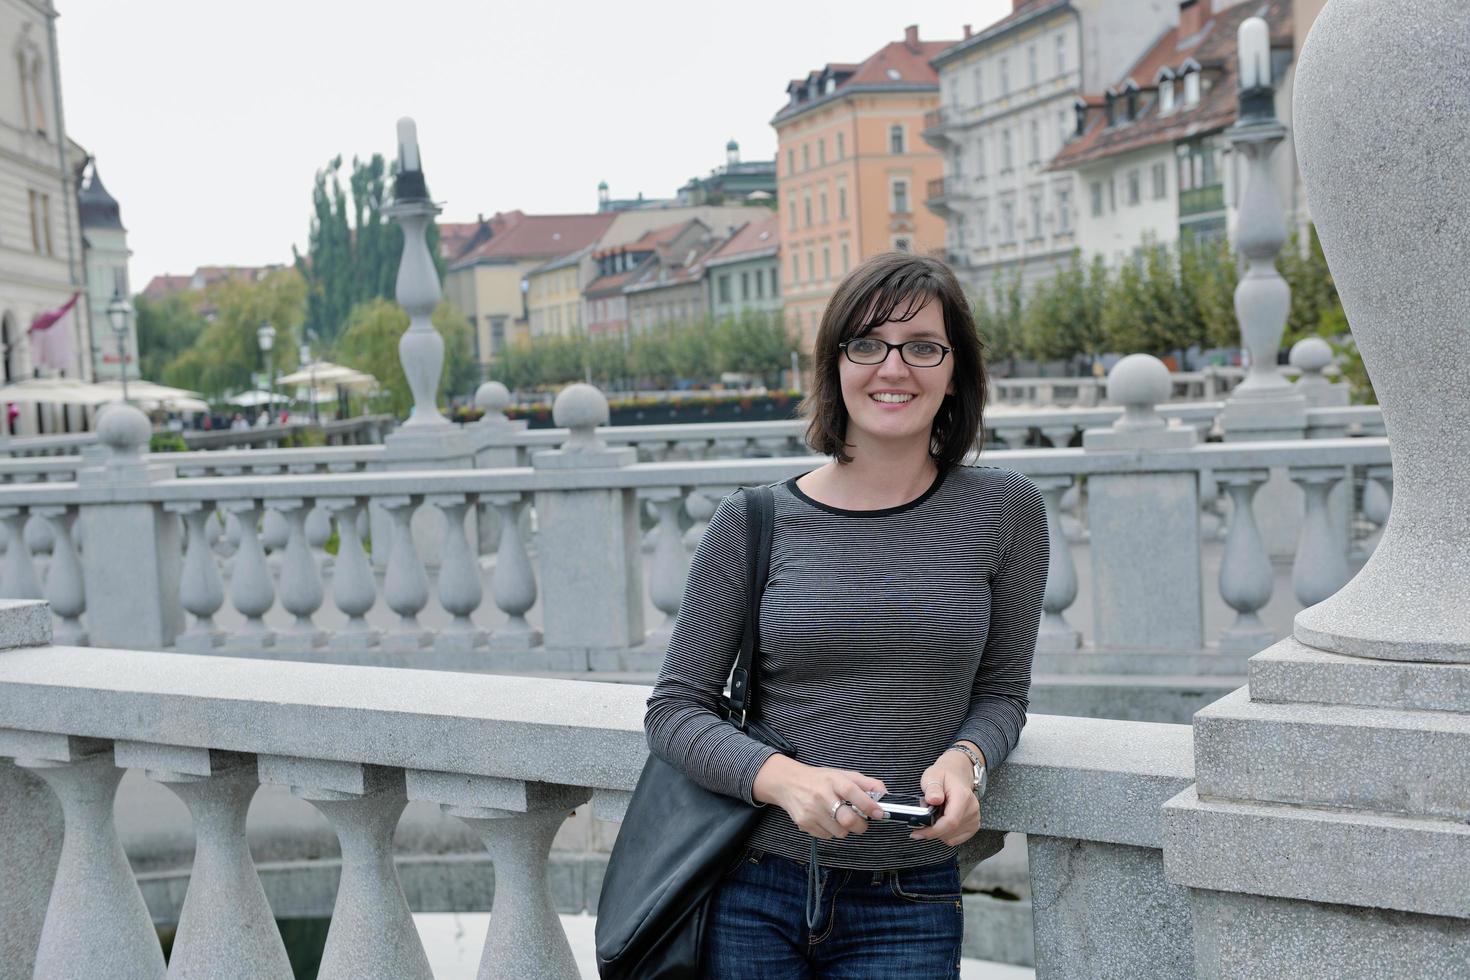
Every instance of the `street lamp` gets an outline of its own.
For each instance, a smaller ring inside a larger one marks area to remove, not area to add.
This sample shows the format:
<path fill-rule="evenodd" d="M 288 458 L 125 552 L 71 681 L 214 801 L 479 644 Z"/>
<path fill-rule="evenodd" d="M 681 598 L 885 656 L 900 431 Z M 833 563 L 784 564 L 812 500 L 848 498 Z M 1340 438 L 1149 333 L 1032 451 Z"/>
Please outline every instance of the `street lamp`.
<path fill-rule="evenodd" d="M 116 336 L 118 346 L 122 385 L 122 400 L 127 403 L 128 343 L 129 319 L 133 311 L 127 300 L 123 297 L 119 288 L 115 292 L 106 310 L 113 332 Z"/>
<path fill-rule="evenodd" d="M 273 411 L 275 376 L 274 363 L 271 353 L 276 335 L 276 329 L 267 321 L 261 324 L 257 331 L 258 344 L 267 362 L 266 367 L 269 374 L 269 385 L 267 409 L 267 417 L 269 420 Z"/>

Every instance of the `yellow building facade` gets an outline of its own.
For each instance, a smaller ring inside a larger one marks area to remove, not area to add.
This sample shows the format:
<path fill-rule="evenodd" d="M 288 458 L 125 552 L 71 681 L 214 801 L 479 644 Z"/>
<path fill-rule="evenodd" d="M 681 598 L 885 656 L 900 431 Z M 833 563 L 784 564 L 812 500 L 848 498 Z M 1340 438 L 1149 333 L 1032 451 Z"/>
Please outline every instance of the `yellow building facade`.
<path fill-rule="evenodd" d="M 938 78 L 928 61 L 955 41 L 920 41 L 917 27 L 909 27 L 903 41 L 890 43 L 860 64 L 832 63 L 788 85 L 789 103 L 771 120 L 778 137 L 777 171 L 781 229 L 783 312 L 810 352 L 824 308 L 842 277 L 863 259 L 890 249 L 941 254 L 946 240 L 944 222 L 921 205 L 927 182 L 943 174 L 941 155 L 920 138 L 925 113 L 939 105 Z"/>

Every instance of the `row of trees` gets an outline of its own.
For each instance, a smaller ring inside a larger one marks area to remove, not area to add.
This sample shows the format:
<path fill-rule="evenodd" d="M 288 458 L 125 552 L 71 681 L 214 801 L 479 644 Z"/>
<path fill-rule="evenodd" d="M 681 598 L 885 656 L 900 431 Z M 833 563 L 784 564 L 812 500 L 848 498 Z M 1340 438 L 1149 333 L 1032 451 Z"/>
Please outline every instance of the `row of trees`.
<path fill-rule="evenodd" d="M 633 334 L 629 339 L 592 337 L 584 333 L 536 338 L 534 342 L 511 345 L 501 352 L 491 370 L 491 376 L 513 390 L 555 386 L 582 379 L 613 389 L 673 389 L 680 381 L 712 382 L 728 371 L 753 376 L 772 388 L 779 384 L 782 370 L 789 368 L 797 344 L 780 314 L 746 311 L 738 316 L 716 319 L 707 316 L 693 322 L 659 325 Z"/>

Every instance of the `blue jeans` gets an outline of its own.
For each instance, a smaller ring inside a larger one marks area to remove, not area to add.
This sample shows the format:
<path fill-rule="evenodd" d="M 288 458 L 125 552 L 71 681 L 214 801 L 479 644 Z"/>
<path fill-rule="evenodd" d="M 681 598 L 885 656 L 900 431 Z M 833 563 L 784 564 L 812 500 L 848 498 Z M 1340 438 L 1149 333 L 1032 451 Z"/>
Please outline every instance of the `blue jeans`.
<path fill-rule="evenodd" d="M 814 930 L 806 927 L 807 869 L 805 864 L 748 847 L 737 864 L 724 876 L 713 897 L 702 955 L 701 973 L 712 980 L 863 980 L 902 977 L 906 980 L 954 980 L 958 979 L 963 926 L 960 880 L 956 863 L 877 872 L 822 867 L 818 920 Z"/>

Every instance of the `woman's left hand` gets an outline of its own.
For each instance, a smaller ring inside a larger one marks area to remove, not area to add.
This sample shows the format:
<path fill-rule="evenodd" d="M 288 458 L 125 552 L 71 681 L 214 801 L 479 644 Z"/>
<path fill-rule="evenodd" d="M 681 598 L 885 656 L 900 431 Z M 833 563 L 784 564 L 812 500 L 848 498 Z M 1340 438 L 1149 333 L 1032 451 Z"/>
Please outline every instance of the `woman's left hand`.
<path fill-rule="evenodd" d="M 910 835 L 910 839 L 937 839 L 950 846 L 958 846 L 980 830 L 980 807 L 973 790 L 973 768 L 969 758 L 957 751 L 945 751 L 921 776 L 920 785 L 926 803 L 942 808 L 941 815 L 931 827 L 915 829 Z"/>

